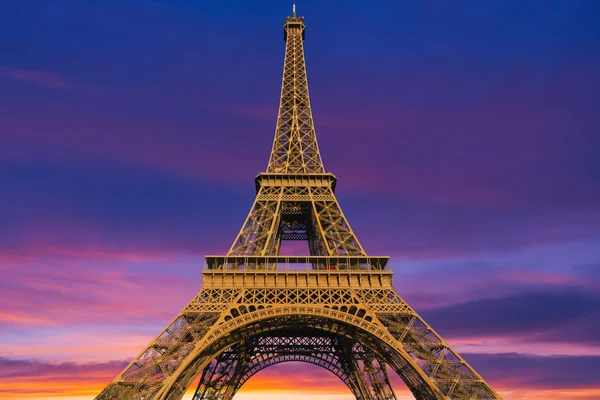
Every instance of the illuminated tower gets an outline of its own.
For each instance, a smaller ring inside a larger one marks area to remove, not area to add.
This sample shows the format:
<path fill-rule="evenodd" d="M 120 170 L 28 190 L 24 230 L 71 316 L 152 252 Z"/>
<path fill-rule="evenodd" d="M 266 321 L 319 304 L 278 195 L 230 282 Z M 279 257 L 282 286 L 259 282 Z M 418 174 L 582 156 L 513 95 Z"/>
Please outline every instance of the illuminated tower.
<path fill-rule="evenodd" d="M 295 5 L 292 16 L 285 19 L 284 28 L 286 47 L 280 104 L 273 147 L 266 172 L 256 175 L 256 199 L 227 255 L 207 256 L 201 290 L 161 333 L 97 396 L 96 400 L 180 400 L 196 376 L 202 377 L 193 399 L 229 400 L 246 381 L 260 370 L 280 362 L 301 361 L 321 366 L 338 376 L 359 400 L 396 399 L 388 378 L 386 366 L 399 375 L 417 399 L 501 399 L 498 395 L 395 291 L 392 285 L 392 272 L 386 268 L 389 257 L 367 255 L 345 217 L 335 196 L 336 176 L 325 171 L 317 143 L 310 105 L 303 47 L 305 32 L 304 17 L 296 17 Z M 287 240 L 307 240 L 309 254 L 302 256 L 279 256 L 281 242 Z"/>

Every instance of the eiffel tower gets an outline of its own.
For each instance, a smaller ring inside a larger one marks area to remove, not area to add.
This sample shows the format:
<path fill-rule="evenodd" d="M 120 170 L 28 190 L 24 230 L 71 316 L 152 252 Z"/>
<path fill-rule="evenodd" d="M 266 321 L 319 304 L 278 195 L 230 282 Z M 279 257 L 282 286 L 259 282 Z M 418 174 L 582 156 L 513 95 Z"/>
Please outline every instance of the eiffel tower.
<path fill-rule="evenodd" d="M 358 400 L 380 400 L 397 399 L 390 384 L 387 368 L 399 375 L 417 399 L 501 399 L 498 395 L 471 366 L 438 335 L 395 291 L 392 285 L 392 272 L 386 268 L 389 257 L 367 255 L 344 215 L 335 196 L 336 176 L 325 171 L 317 144 L 309 99 L 303 47 L 305 36 L 305 17 L 296 17 L 295 6 L 291 17 L 284 22 L 285 56 L 280 104 L 274 141 L 267 171 L 256 176 L 256 199 L 239 233 L 226 255 L 207 256 L 201 290 L 172 321 L 95 399 L 100 400 L 180 400 L 196 377 L 201 376 L 193 400 L 230 400 L 249 378 L 263 369 L 278 363 L 293 361 L 312 363 L 334 373 Z M 284 240 L 307 240 L 310 256 L 285 256 L 278 254 Z"/>

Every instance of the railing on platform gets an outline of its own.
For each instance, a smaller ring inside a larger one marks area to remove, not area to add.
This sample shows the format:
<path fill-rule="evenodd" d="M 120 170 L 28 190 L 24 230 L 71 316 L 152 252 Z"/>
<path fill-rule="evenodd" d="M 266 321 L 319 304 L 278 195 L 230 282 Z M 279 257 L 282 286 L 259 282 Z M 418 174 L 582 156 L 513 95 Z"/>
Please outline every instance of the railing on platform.
<path fill-rule="evenodd" d="M 206 256 L 205 258 L 208 270 L 220 269 L 225 270 L 321 270 L 325 271 L 346 270 L 384 270 L 389 260 L 389 256 L 253 256 L 232 255 L 228 256 Z"/>

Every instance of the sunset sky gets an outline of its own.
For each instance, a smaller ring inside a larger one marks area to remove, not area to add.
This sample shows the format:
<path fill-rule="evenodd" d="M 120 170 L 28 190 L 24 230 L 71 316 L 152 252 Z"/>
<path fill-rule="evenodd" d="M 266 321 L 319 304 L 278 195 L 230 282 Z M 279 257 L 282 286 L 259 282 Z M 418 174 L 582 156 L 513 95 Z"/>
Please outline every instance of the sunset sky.
<path fill-rule="evenodd" d="M 313 114 L 325 168 L 338 176 L 336 193 L 347 218 L 369 254 L 391 256 L 396 290 L 506 399 L 600 399 L 600 0 L 479 0 L 328 1 L 300 0 L 297 7 L 307 24 L 305 50 Z M 200 289 L 204 254 L 223 254 L 230 247 L 254 200 L 254 176 L 266 168 L 275 127 L 284 55 L 282 23 L 291 12 L 291 1 L 109 0 L 1 0 L 0 15 L 0 399 L 75 400 L 91 399 L 152 339 Z M 333 375 L 312 365 L 288 363 L 266 369 L 250 380 L 235 399 L 350 400 L 350 391 Z M 411 399 L 403 382 L 393 378 L 399 398 Z"/>

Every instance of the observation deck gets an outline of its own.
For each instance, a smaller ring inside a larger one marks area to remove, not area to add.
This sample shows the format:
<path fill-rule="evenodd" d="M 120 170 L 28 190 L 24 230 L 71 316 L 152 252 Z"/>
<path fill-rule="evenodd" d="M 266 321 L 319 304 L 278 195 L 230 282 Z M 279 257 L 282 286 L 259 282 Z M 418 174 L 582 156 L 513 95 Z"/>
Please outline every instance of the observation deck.
<path fill-rule="evenodd" d="M 298 271 L 302 270 L 311 271 L 384 271 L 389 260 L 390 256 L 267 256 L 241 255 L 213 256 L 205 256 L 205 258 L 208 270 L 230 270 L 263 271 L 267 270 L 276 271 Z"/>

